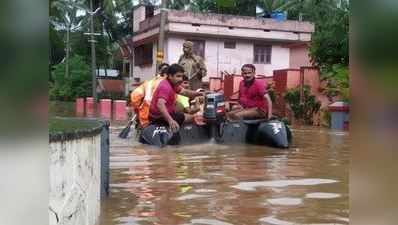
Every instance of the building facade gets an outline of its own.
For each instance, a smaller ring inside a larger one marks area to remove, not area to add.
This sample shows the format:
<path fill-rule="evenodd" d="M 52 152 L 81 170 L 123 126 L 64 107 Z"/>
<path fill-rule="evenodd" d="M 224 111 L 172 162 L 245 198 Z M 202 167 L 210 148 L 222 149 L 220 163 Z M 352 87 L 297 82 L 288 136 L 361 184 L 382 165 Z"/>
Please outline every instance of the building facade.
<path fill-rule="evenodd" d="M 176 63 L 182 53 L 182 45 L 185 40 L 194 42 L 194 52 L 204 58 L 208 72 L 208 76 L 204 78 L 205 82 L 210 77 L 220 77 L 223 70 L 232 73 L 240 73 L 241 66 L 246 63 L 251 63 L 256 66 L 258 75 L 272 76 L 274 70 L 296 68 L 303 66 L 312 66 L 308 54 L 308 44 L 314 31 L 314 25 L 308 22 L 292 21 L 278 21 L 271 19 L 203 13 L 196 13 L 185 11 L 168 10 L 165 29 L 164 56 L 164 61 L 168 63 Z M 160 15 L 158 11 L 144 6 L 134 8 L 133 27 L 134 34 L 129 43 L 134 55 L 131 60 L 132 70 L 132 78 L 136 81 L 142 81 L 153 77 L 156 71 L 156 60 L 157 44 L 159 33 Z"/>

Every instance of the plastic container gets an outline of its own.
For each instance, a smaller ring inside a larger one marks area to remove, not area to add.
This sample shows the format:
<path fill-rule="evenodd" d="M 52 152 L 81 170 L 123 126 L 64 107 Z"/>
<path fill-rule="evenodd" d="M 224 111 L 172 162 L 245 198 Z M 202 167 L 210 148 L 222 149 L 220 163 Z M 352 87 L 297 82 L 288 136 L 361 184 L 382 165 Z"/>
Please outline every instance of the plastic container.
<path fill-rule="evenodd" d="M 271 18 L 276 20 L 279 21 L 286 21 L 287 17 L 286 13 L 284 12 L 278 11 L 273 12 L 271 14 Z"/>
<path fill-rule="evenodd" d="M 348 130 L 349 118 L 349 106 L 347 103 L 341 102 L 336 102 L 330 105 L 329 106 L 329 111 L 331 114 L 331 129 L 344 130 Z"/>

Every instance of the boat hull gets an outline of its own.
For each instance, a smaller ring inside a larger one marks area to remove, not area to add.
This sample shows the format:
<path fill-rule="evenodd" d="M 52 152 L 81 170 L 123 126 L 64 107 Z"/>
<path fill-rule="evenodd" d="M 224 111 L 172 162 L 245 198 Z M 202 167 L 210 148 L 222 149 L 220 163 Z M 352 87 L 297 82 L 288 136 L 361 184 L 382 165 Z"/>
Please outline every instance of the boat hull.
<path fill-rule="evenodd" d="M 269 146 L 279 148 L 288 148 L 291 140 L 291 134 L 289 128 L 281 121 L 276 120 L 268 121 L 263 121 L 257 120 L 255 121 L 251 121 L 231 122 L 201 126 L 193 125 L 184 125 L 178 134 L 173 134 L 163 127 L 158 127 L 154 125 L 149 126 L 143 130 L 141 139 L 145 143 L 161 147 L 172 144 L 181 144 L 185 145 L 192 144 L 198 144 L 207 142 L 212 139 L 219 143 L 231 144 L 236 143 L 245 143 Z"/>

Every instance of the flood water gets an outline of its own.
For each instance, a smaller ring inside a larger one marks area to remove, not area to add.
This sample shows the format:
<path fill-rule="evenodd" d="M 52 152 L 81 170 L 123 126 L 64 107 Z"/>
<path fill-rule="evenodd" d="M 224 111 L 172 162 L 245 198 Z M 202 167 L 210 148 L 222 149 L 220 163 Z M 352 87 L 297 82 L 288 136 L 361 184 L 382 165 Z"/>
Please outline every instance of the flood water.
<path fill-rule="evenodd" d="M 101 225 L 185 225 L 189 224 L 202 225 L 257 225 L 332 224 L 349 224 L 348 186 L 349 144 L 350 139 L 348 133 L 336 132 L 325 129 L 306 127 L 293 129 L 293 148 L 286 150 L 272 149 L 264 146 L 207 144 L 173 147 L 158 149 L 136 143 L 133 139 L 123 140 L 116 137 L 121 127 L 112 127 L 111 140 L 111 176 L 110 195 L 102 204 Z"/>

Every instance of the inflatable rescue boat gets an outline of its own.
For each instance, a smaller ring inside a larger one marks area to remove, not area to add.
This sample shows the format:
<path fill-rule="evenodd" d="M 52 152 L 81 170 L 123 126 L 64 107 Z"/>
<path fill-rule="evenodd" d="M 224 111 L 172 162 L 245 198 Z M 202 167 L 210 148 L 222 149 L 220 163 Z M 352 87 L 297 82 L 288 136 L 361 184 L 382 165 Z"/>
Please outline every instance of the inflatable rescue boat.
<path fill-rule="evenodd" d="M 283 122 L 279 120 L 242 120 L 238 122 L 229 122 L 225 121 L 225 107 L 224 96 L 220 93 L 207 94 L 205 99 L 204 116 L 206 124 L 202 126 L 191 124 L 183 126 L 178 133 L 173 133 L 166 127 L 152 124 L 143 129 L 139 137 L 140 142 L 161 147 L 168 145 L 193 144 L 204 143 L 213 140 L 219 143 L 231 144 L 234 143 L 245 143 L 259 145 L 264 145 L 279 148 L 288 148 L 292 138 L 291 132 L 288 126 Z"/>

